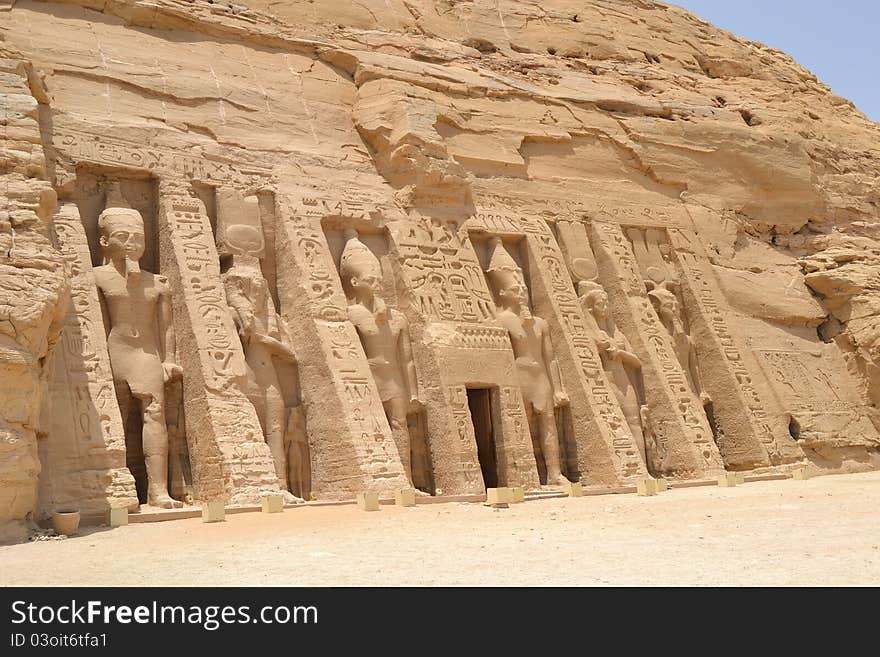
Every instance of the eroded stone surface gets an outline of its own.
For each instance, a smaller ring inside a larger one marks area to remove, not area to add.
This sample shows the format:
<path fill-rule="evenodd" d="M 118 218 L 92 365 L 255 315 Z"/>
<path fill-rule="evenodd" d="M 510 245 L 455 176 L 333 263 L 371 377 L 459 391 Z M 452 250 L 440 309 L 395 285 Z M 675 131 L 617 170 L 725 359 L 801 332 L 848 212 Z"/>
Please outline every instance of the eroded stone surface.
<path fill-rule="evenodd" d="M 456 3 L 427 0 L 181 2 L 177 0 L 17 1 L 0 8 L 0 101 L 2 107 L 0 243 L 0 522 L 42 518 L 63 503 L 88 511 L 147 503 L 153 449 L 134 439 L 160 421 L 168 465 L 157 503 L 253 502 L 265 494 L 338 499 L 415 487 L 433 495 L 481 492 L 485 487 L 631 483 L 648 476 L 715 477 L 723 470 L 774 468 L 806 460 L 830 471 L 876 467 L 880 445 L 880 282 L 879 128 L 783 53 L 717 29 L 679 8 L 647 0 Z M 170 353 L 156 345 L 157 363 L 170 375 L 150 378 L 163 413 L 119 413 L 126 377 L 104 338 L 115 326 L 106 307 L 99 216 L 119 207 L 142 217 L 144 246 L 138 269 L 167 282 L 173 335 Z"/>

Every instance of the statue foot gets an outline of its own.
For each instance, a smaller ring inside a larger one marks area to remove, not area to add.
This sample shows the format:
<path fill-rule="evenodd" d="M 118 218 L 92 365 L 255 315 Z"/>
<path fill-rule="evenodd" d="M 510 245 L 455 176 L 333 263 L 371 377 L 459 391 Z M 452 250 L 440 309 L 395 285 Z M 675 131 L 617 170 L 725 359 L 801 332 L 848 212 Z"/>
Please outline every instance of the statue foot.
<path fill-rule="evenodd" d="M 290 492 L 283 489 L 281 493 L 283 500 L 284 504 L 300 504 L 304 502 L 303 499 L 296 496 Z"/>
<path fill-rule="evenodd" d="M 414 487 L 413 490 L 415 491 L 415 495 L 418 497 L 429 497 L 432 495 L 431 494 Z"/>
<path fill-rule="evenodd" d="M 148 498 L 148 505 L 167 509 L 174 508 L 181 508 L 185 505 L 181 502 L 172 498 L 166 494 L 161 494 L 159 495 L 153 495 Z"/>
<path fill-rule="evenodd" d="M 547 484 L 549 486 L 561 486 L 572 483 L 562 474 L 560 473 L 552 477 L 548 475 Z"/>

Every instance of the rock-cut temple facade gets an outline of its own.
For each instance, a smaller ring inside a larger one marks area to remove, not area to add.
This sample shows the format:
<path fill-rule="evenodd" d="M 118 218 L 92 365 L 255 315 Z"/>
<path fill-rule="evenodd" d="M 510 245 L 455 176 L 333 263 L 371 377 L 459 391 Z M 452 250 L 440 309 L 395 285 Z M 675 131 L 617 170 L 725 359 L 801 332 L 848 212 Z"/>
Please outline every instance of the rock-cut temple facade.
<path fill-rule="evenodd" d="M 279 493 L 288 501 L 352 499 L 360 492 L 415 488 L 423 495 L 480 494 L 488 487 L 622 486 L 644 478 L 707 479 L 728 471 L 779 472 L 807 463 L 830 473 L 875 468 L 880 462 L 880 127 L 783 53 L 725 32 L 676 7 L 649 0 L 548 2 L 165 0 L 15 0 L 0 5 L 0 525 L 12 532 L 67 507 L 98 518 L 112 508 L 168 509 L 217 500 L 242 506 Z"/>

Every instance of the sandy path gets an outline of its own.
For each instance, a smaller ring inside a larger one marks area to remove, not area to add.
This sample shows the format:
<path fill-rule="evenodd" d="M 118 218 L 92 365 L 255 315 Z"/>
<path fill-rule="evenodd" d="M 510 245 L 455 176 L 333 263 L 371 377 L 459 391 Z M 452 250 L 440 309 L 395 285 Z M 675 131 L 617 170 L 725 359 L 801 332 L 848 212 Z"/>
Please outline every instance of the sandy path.
<path fill-rule="evenodd" d="M 254 513 L 227 516 L 227 522 L 207 525 L 196 519 L 95 530 L 75 538 L 0 547 L 0 585 L 622 585 L 880 585 L 880 472 L 797 480 L 761 482 L 728 489 L 710 487 L 674 490 L 649 498 L 625 495 L 534 501 L 497 511 L 477 504 L 448 504 L 401 508 L 383 506 L 379 513 L 363 513 L 353 506 L 304 508 L 273 515 Z"/>

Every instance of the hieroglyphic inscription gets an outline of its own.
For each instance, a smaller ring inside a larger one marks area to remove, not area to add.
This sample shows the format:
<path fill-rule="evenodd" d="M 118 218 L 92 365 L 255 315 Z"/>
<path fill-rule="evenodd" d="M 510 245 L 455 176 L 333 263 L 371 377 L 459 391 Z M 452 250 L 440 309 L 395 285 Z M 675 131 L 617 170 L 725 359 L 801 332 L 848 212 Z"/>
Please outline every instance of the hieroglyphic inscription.
<path fill-rule="evenodd" d="M 395 230 L 394 235 L 403 272 L 418 303 L 418 307 L 422 315 L 429 320 L 481 323 L 492 318 L 494 310 L 491 295 L 486 285 L 482 270 L 472 250 L 462 240 L 459 224 L 453 220 L 422 217 L 413 217 Z"/>
<path fill-rule="evenodd" d="M 188 154 L 185 150 L 164 149 L 88 133 L 65 130 L 56 130 L 53 135 L 53 146 L 59 155 L 71 159 L 74 163 L 85 162 L 125 167 L 147 171 L 157 174 L 165 174 L 206 183 L 227 183 L 241 187 L 256 188 L 263 186 L 270 180 L 272 170 L 259 166 L 235 163 L 220 157 L 199 157 Z"/>
<path fill-rule="evenodd" d="M 778 389 L 784 392 L 786 406 L 796 410 L 813 411 L 818 407 L 828 412 L 860 411 L 862 407 L 855 396 L 846 396 L 846 387 L 842 385 L 839 375 L 835 375 L 823 366 L 821 353 L 774 349 L 758 349 L 756 352 L 764 368 Z"/>
<path fill-rule="evenodd" d="M 660 322 L 646 294 L 645 286 L 630 244 L 618 224 L 593 222 L 594 234 L 599 246 L 615 264 L 615 275 L 622 280 L 637 324 L 637 329 L 640 340 L 649 350 L 650 361 L 656 364 L 671 401 L 683 425 L 684 435 L 678 432 L 675 438 L 668 432 L 675 430 L 661 422 L 654 422 L 652 427 L 657 454 L 656 461 L 661 464 L 672 447 L 671 440 L 683 439 L 689 441 L 697 447 L 704 466 L 711 468 L 720 467 L 720 460 L 711 432 L 704 415 L 695 398 L 670 341 L 669 334 Z"/>
<path fill-rule="evenodd" d="M 580 201 L 551 196 L 537 196 L 532 193 L 521 196 L 511 194 L 503 195 L 481 190 L 479 195 L 481 207 L 487 208 L 486 212 L 491 213 L 495 212 L 494 208 L 503 208 L 502 213 L 511 218 L 515 212 L 517 216 L 522 214 L 521 210 L 538 208 L 552 217 L 561 215 L 574 216 L 584 214 L 590 209 L 588 205 Z"/>
<path fill-rule="evenodd" d="M 622 206 L 616 202 L 613 206 L 599 201 L 595 206 L 591 207 L 588 216 L 593 220 L 604 222 L 610 222 L 633 226 L 647 227 L 651 226 L 664 227 L 680 225 L 688 227 L 687 215 L 683 210 L 675 211 L 673 209 L 654 206 Z"/>
<path fill-rule="evenodd" d="M 570 220 L 583 219 L 630 225 L 667 227 L 674 226 L 690 227 L 687 212 L 682 208 L 670 206 L 663 207 L 653 203 L 649 205 L 631 201 L 623 205 L 617 197 L 612 203 L 600 199 L 589 204 L 576 200 L 547 196 L 537 196 L 531 193 L 521 196 L 513 194 L 501 195 L 482 191 L 479 196 L 483 208 L 504 208 L 519 215 L 544 215 L 550 222 L 562 217 Z M 495 210 L 487 209 L 486 214 L 493 214 Z"/>
<path fill-rule="evenodd" d="M 491 326 L 481 326 L 469 324 L 460 324 L 455 326 L 454 332 L 445 332 L 439 333 L 433 337 L 432 342 L 439 346 L 461 349 L 471 349 L 505 351 L 510 351 L 510 343 L 507 331 L 503 328 Z"/>
<path fill-rule="evenodd" d="M 245 364 L 233 322 L 227 307 L 224 289 L 221 282 L 219 265 L 211 235 L 210 224 L 198 200 L 182 196 L 169 198 L 170 210 L 168 224 L 171 234 L 171 241 L 179 255 L 181 281 L 186 297 L 193 300 L 198 330 L 203 333 L 204 339 L 199 342 L 198 349 L 207 388 L 218 391 L 223 390 L 234 381 L 245 376 Z"/>
<path fill-rule="evenodd" d="M 469 409 L 466 388 L 462 385 L 448 385 L 445 389 L 445 397 L 451 411 L 457 437 L 457 443 L 455 451 L 458 455 L 458 462 L 460 474 L 463 480 L 465 490 L 480 490 L 484 485 L 479 467 L 474 461 L 476 442 L 472 421 Z"/>
<path fill-rule="evenodd" d="M 531 450 L 531 434 L 525 414 L 521 390 L 517 387 L 511 386 L 502 386 L 500 390 L 501 400 L 501 410 L 505 432 L 510 431 L 511 440 L 504 440 L 500 448 L 496 447 L 499 458 L 499 471 L 513 472 L 521 463 L 534 470 L 535 466 L 534 454 Z"/>
<path fill-rule="evenodd" d="M 581 306 L 576 296 L 560 249 L 551 231 L 543 219 L 526 215 L 513 215 L 501 209 L 493 208 L 478 212 L 468 223 L 469 228 L 492 234 L 525 234 L 530 251 L 539 264 L 539 274 L 548 282 L 549 296 L 561 325 L 570 351 L 576 361 L 590 405 L 600 425 L 606 427 L 616 474 L 625 478 L 644 470 L 634 441 L 608 383 L 588 331 Z"/>

